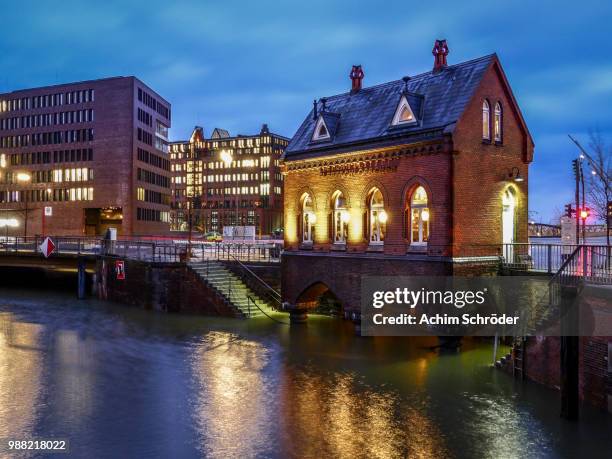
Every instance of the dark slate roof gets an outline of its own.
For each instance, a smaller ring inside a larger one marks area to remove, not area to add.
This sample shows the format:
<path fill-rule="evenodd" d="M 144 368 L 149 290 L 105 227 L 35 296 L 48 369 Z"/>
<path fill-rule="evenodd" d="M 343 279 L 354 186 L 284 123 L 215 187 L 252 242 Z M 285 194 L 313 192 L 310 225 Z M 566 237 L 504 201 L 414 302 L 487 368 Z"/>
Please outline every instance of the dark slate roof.
<path fill-rule="evenodd" d="M 406 141 L 406 137 L 417 138 L 423 132 L 446 128 L 458 120 L 479 84 L 485 71 L 495 58 L 495 53 L 473 60 L 450 66 L 437 73 L 429 72 L 412 77 L 407 83 L 399 80 L 365 88 L 354 94 L 346 93 L 326 98 L 326 111 L 338 115 L 338 122 L 335 128 L 335 134 L 329 140 L 312 142 L 312 135 L 316 122 L 311 111 L 291 140 L 283 155 L 286 160 L 319 156 L 345 151 L 349 145 L 360 144 L 365 148 L 385 143 L 398 144 Z M 403 126 L 391 126 L 391 122 L 403 93 L 405 95 L 419 123 Z"/>

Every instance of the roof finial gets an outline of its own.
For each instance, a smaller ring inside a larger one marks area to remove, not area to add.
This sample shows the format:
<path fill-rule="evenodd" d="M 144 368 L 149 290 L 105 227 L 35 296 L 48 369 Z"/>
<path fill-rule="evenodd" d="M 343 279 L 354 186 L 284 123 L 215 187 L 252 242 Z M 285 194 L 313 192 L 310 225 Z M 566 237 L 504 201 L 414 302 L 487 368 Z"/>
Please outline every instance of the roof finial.
<path fill-rule="evenodd" d="M 362 81 L 364 77 L 364 73 L 361 65 L 353 65 L 349 76 L 352 81 L 352 86 L 351 91 L 352 95 L 362 89 Z"/>
<path fill-rule="evenodd" d="M 408 83 L 411 78 L 410 76 L 404 76 L 402 79 L 404 83 L 404 92 L 408 92 Z"/>
<path fill-rule="evenodd" d="M 321 112 L 325 112 L 326 110 L 326 106 L 327 98 L 324 97 L 320 99 L 321 101 L 322 106 L 321 107 Z"/>
<path fill-rule="evenodd" d="M 436 39 L 432 52 L 435 58 L 433 72 L 435 73 L 440 71 L 447 67 L 447 61 L 446 57 L 449 53 L 449 48 L 448 48 L 446 39 Z"/>
<path fill-rule="evenodd" d="M 313 100 L 313 120 L 315 120 L 316 121 L 318 117 L 317 108 L 317 99 Z"/>

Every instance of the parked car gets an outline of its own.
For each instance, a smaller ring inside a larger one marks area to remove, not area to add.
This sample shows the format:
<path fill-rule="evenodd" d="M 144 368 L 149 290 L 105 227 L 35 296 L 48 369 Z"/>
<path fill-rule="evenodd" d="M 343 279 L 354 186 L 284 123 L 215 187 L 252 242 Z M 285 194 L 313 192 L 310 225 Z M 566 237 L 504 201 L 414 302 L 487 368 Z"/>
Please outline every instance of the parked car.
<path fill-rule="evenodd" d="M 208 242 L 222 242 L 223 238 L 221 234 L 213 231 L 214 232 L 209 232 L 204 234 L 204 239 Z"/>

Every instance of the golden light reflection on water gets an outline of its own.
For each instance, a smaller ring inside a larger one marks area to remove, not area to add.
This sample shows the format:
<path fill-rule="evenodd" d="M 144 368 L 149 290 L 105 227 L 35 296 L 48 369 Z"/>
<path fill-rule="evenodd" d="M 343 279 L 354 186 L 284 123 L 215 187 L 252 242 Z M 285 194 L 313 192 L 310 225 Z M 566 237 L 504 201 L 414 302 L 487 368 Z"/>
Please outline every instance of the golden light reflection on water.
<path fill-rule="evenodd" d="M 289 377 L 282 393 L 284 411 L 281 415 L 285 448 L 300 457 L 341 457 L 354 458 L 358 457 L 379 458 L 408 457 L 444 457 L 448 455 L 443 436 L 427 415 L 427 404 L 422 402 L 413 407 L 407 406 L 398 394 L 389 390 L 374 390 L 364 386 L 353 374 L 338 372 L 332 375 L 319 375 L 307 369 Z"/>
<path fill-rule="evenodd" d="M 270 446 L 274 411 L 269 406 L 275 399 L 274 389 L 267 386 L 265 378 L 262 372 L 268 361 L 269 350 L 259 343 L 240 338 L 230 333 L 214 331 L 208 333 L 196 348 L 191 362 L 197 385 L 197 394 L 195 402 L 195 415 L 201 442 L 201 448 L 206 456 L 223 457 L 255 457 Z"/>
<path fill-rule="evenodd" d="M 34 323 L 20 322 L 15 321 L 11 313 L 0 313 L 0 438 L 27 438 L 32 431 L 36 418 L 36 411 L 41 392 L 42 353 L 39 346 L 39 341 L 44 327 Z"/>

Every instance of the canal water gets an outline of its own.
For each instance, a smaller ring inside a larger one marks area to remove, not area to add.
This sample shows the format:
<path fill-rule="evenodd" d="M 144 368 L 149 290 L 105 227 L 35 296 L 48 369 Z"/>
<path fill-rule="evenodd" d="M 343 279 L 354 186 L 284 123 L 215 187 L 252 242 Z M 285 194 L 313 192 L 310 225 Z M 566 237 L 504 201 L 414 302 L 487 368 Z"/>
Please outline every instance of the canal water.
<path fill-rule="evenodd" d="M 311 318 L 307 325 L 291 327 L 266 320 L 251 321 L 168 315 L 90 300 L 77 301 L 65 293 L 0 289 L 0 439 L 69 439 L 71 457 L 87 458 L 296 457 L 330 458 L 335 457 L 494 457 L 609 457 L 612 445 L 612 416 L 584 407 L 580 424 L 560 420 L 558 393 L 530 383 L 521 383 L 489 367 L 492 357 L 490 342 L 468 340 L 460 352 L 441 353 L 431 348 L 436 342 L 424 340 L 356 337 L 349 323 L 321 317 Z"/>

